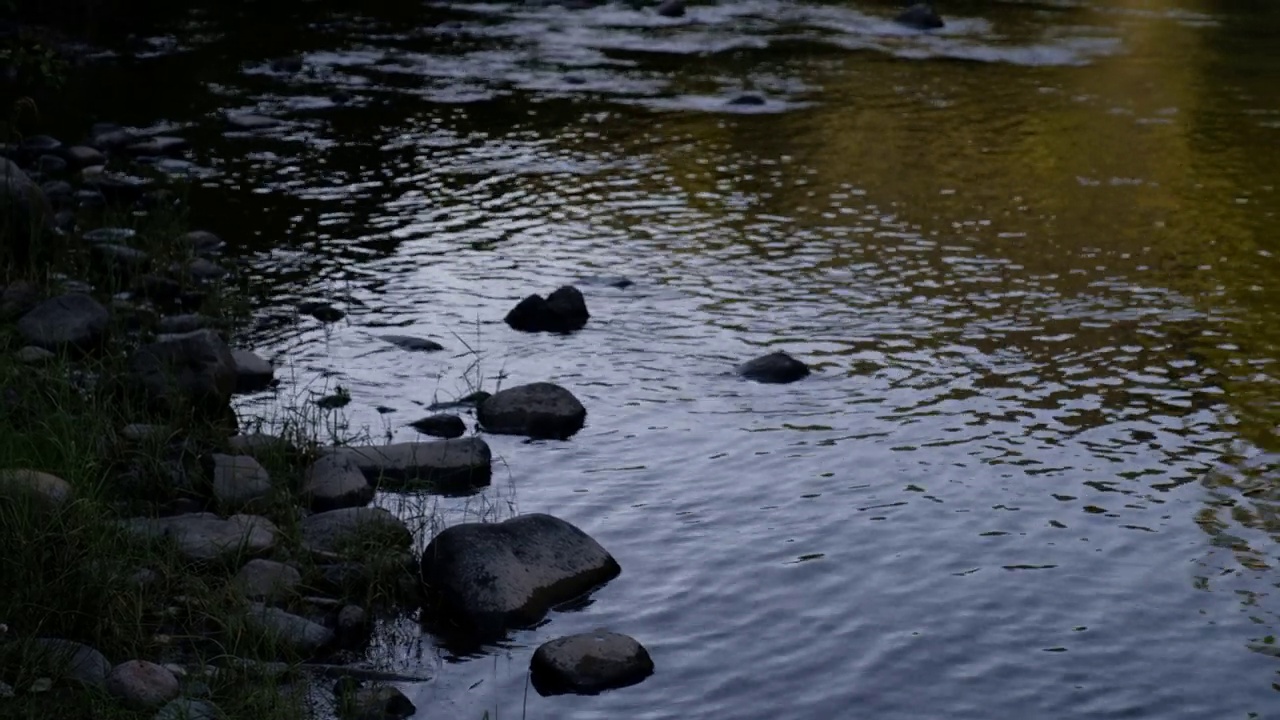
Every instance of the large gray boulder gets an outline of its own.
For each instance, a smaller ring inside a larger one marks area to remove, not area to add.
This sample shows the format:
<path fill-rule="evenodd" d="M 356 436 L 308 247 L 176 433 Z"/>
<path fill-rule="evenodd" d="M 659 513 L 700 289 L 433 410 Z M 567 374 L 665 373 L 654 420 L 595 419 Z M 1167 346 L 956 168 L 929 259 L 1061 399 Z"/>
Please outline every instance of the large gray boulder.
<path fill-rule="evenodd" d="M 630 636 L 598 629 L 592 632 L 562 637 L 545 643 L 536 649 L 530 664 L 532 685 L 542 696 L 571 693 L 587 695 L 637 684 L 653 673 L 654 664 L 648 652 L 640 643 Z"/>
<path fill-rule="evenodd" d="M 235 388 L 237 380 L 235 359 L 224 340 L 215 331 L 203 329 L 189 333 L 165 336 L 139 348 L 129 359 L 128 366 L 132 378 L 152 402 L 168 407 L 189 403 L 197 407 L 220 410 L 226 407 Z"/>
<path fill-rule="evenodd" d="M 266 518 L 250 515 L 235 515 L 225 520 L 211 513 L 193 513 L 159 518 L 136 518 L 125 521 L 125 527 L 139 537 L 150 539 L 167 539 L 175 543 L 180 553 L 187 559 L 194 562 L 232 562 L 238 559 L 266 554 L 274 547 L 279 535 L 279 529 Z"/>
<path fill-rule="evenodd" d="M 478 437 L 445 440 L 336 448 L 328 450 L 328 458 L 356 466 L 376 485 L 399 487 L 419 485 L 429 485 L 442 492 L 463 492 L 488 485 L 491 478 L 492 453 L 487 444 Z"/>
<path fill-rule="evenodd" d="M 585 532 L 565 521 L 546 514 L 525 514 L 500 523 L 467 523 L 451 526 L 434 537 L 421 557 L 420 572 L 426 596 L 447 616 L 454 617 L 480 636 L 497 636 L 511 628 L 526 627 L 539 622 L 552 607 L 585 594 L 620 574 L 620 567 L 613 557 Z"/>
<path fill-rule="evenodd" d="M 105 307 L 89 296 L 81 293 L 71 293 L 45 300 L 34 307 L 18 321 L 17 330 L 28 344 L 53 351 L 71 348 L 78 350 L 88 350 L 100 343 L 108 328 L 109 314 Z"/>
<path fill-rule="evenodd" d="M 570 391 L 554 383 L 538 382 L 505 389 L 495 393 L 479 405 L 476 418 L 487 433 L 521 435 L 533 438 L 552 439 L 568 439 L 585 425 L 586 409 Z"/>

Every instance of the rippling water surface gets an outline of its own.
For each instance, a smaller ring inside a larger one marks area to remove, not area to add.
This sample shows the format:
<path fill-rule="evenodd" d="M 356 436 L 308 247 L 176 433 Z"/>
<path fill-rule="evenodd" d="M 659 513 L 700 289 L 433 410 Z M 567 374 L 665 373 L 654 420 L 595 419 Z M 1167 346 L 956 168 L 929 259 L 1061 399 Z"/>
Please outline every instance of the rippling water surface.
<path fill-rule="evenodd" d="M 391 625 L 385 657 L 435 672 L 435 682 L 408 688 L 425 717 L 634 718 L 1267 718 L 1275 705 L 1277 600 L 1276 376 L 1280 105 L 1279 9 L 1266 4 L 1187 0 L 955 3 L 946 30 L 926 35 L 891 24 L 892 4 L 722 0 L 673 21 L 617 2 L 585 9 L 515 4 L 375 4 L 362 11 L 311 4 L 293 14 L 198 13 L 141 46 L 131 85 L 114 85 L 121 120 L 194 122 L 197 220 L 233 240 L 261 295 L 252 343 L 281 364 L 285 384 L 241 408 L 270 418 L 280 402 L 346 387 L 354 402 L 326 422 L 381 438 L 413 439 L 407 423 L 471 387 L 548 380 L 568 386 L 590 410 L 586 429 L 567 443 L 487 438 L 505 465 L 482 496 L 430 502 L 446 521 L 548 511 L 580 525 L 618 557 L 624 573 L 585 604 L 479 654 L 453 655 L 407 621 Z M 651 650 L 658 672 L 642 685 L 594 697 L 539 698 L 525 683 L 531 649 L 549 638 L 602 626 L 635 635 Z M 573 337 L 515 334 L 500 319 L 521 296 L 580 282 L 594 318 Z M 789 387 L 747 384 L 728 372 L 737 361 L 781 348 L 814 364 L 815 376 Z M 217 116 L 227 108 L 280 116 L 287 125 L 255 134 L 225 134 Z M 449 353 L 413 354 L 376 339 L 387 332 L 436 338 Z M 291 309 L 306 299 L 330 300 L 349 316 L 326 326 Z M 273 71 L 272 59 L 301 53 L 302 73 Z"/>

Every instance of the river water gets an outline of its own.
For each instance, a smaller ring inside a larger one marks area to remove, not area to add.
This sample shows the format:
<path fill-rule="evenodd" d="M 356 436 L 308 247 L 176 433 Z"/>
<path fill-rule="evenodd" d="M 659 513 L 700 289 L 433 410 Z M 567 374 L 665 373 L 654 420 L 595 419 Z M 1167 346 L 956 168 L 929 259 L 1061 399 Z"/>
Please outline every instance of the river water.
<path fill-rule="evenodd" d="M 1275 3 L 1154 0 L 967 2 L 941 8 L 950 25 L 928 36 L 890 24 L 891 4 L 742 1 L 697 5 L 676 21 L 616 3 L 588 9 L 497 4 L 320 4 L 196 13 L 129 45 L 137 55 L 95 69 L 94 88 L 110 88 L 102 120 L 192 122 L 195 220 L 232 241 L 259 303 L 248 342 L 281 364 L 281 388 L 243 401 L 242 412 L 273 417 L 280 405 L 345 387 L 352 404 L 322 418 L 331 430 L 407 441 L 427 404 L 483 387 L 547 380 L 569 387 L 589 409 L 587 428 L 566 443 L 487 437 L 501 461 L 493 486 L 477 497 L 429 500 L 437 523 L 547 511 L 580 525 L 616 556 L 624 572 L 585 604 L 481 652 L 452 653 L 407 620 L 388 625 L 382 657 L 436 674 L 434 682 L 405 688 L 426 717 L 831 719 L 1126 718 L 1271 718 L 1277 699 L 1276 503 L 1277 353 L 1280 96 Z M 529 654 L 543 640 L 599 626 L 631 634 L 648 646 L 658 669 L 644 684 L 594 697 L 540 698 L 525 682 Z M 519 297 L 578 281 L 594 317 L 572 337 L 516 334 L 500 321 Z M 779 348 L 813 364 L 815 375 L 791 386 L 751 385 L 728 373 L 737 362 Z M 280 116 L 287 125 L 251 134 L 225 134 L 218 114 L 228 109 Z M 436 338 L 448 353 L 413 354 L 377 340 L 385 332 Z M 329 300 L 349 315 L 328 326 L 290 309 L 305 299 Z M 297 53 L 302 72 L 273 71 L 272 60 Z M 764 104 L 729 104 L 745 93 Z"/>

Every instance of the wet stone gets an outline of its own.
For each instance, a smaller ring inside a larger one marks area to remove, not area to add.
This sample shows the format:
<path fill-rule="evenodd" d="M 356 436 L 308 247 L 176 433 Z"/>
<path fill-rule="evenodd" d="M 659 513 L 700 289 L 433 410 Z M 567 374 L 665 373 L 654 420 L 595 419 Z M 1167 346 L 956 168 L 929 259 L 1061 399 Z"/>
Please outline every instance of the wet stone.
<path fill-rule="evenodd" d="M 794 382 L 809 376 L 812 372 L 805 364 L 786 353 L 779 351 L 759 357 L 738 366 L 737 371 L 743 377 L 756 382 L 778 384 Z"/>
<path fill-rule="evenodd" d="M 466 431 L 466 426 L 464 422 L 459 416 L 450 414 L 438 414 L 421 419 L 409 424 L 417 431 L 427 435 L 449 439 L 461 437 Z"/>
<path fill-rule="evenodd" d="M 74 495 L 73 487 L 64 480 L 52 474 L 28 469 L 12 469 L 0 471 L 0 502 L 26 501 L 34 503 L 44 510 L 52 511 L 66 504 Z"/>
<path fill-rule="evenodd" d="M 247 114 L 235 114 L 227 116 L 227 122 L 230 127 L 236 130 L 250 131 L 276 127 L 283 123 L 278 119 L 259 115 Z"/>
<path fill-rule="evenodd" d="M 439 351 L 445 349 L 442 345 L 432 340 L 410 336 L 402 335 L 382 335 L 381 339 L 402 349 L 410 351 L 429 352 Z"/>
<path fill-rule="evenodd" d="M 374 489 L 356 463 L 347 458 L 331 456 L 326 456 L 318 459 L 308 471 L 302 487 L 301 495 L 310 509 L 320 512 L 347 507 L 356 507 L 368 504 L 374 498 Z"/>
<path fill-rule="evenodd" d="M 236 374 L 236 393 L 253 392 L 270 386 L 274 380 L 274 369 L 271 363 L 251 351 L 240 349 L 233 349 L 231 353 L 234 361 Z"/>
<path fill-rule="evenodd" d="M 167 669 L 157 664 L 141 660 L 130 660 L 115 666 L 107 677 L 106 684 L 108 692 L 119 699 L 127 706 L 134 709 L 142 709 L 160 706 L 175 698 L 180 691 L 178 679 Z"/>
<path fill-rule="evenodd" d="M 334 641 L 334 633 L 324 626 L 277 608 L 258 604 L 253 604 L 246 618 L 252 626 L 305 657 L 316 654 Z"/>
<path fill-rule="evenodd" d="M 602 630 L 559 638 L 545 643 L 536 650 L 530 662 L 531 679 L 535 689 L 542 695 L 573 694 L 594 694 L 639 683 L 654 672 L 654 664 L 648 652 L 638 641 L 626 635 Z"/>
<path fill-rule="evenodd" d="M 477 411 L 477 419 L 486 432 L 501 434 L 523 435 L 531 438 L 568 439 L 585 425 L 586 409 L 570 391 L 553 383 L 539 382 L 509 388 L 499 391 L 480 404 Z"/>
<path fill-rule="evenodd" d="M 126 147 L 126 151 L 132 154 L 140 156 L 154 156 L 171 154 L 187 148 L 188 144 L 186 140 L 178 137 L 160 136 L 153 136 L 142 141 L 130 144 Z"/>
<path fill-rule="evenodd" d="M 340 698 L 338 715 L 343 720 L 402 720 L 415 714 L 417 709 L 403 693 L 390 685 L 378 684 L 362 687 L 347 687 L 347 683 L 340 681 L 335 689 L 335 695 Z"/>
<path fill-rule="evenodd" d="M 61 157 L 54 155 L 47 154 L 39 157 L 36 163 L 36 170 L 44 175 L 64 173 L 68 168 L 68 162 Z"/>
<path fill-rule="evenodd" d="M 218 253 L 225 248 L 226 243 L 214 233 L 203 230 L 193 230 L 178 237 L 177 241 L 180 246 L 187 248 L 200 255 L 209 255 Z"/>
<path fill-rule="evenodd" d="M 301 544 L 305 550 L 323 555 L 339 555 L 354 544 L 375 541 L 389 549 L 408 548 L 413 538 L 405 523 L 385 508 L 363 507 L 351 507 L 316 513 L 305 518 L 300 522 Z"/>

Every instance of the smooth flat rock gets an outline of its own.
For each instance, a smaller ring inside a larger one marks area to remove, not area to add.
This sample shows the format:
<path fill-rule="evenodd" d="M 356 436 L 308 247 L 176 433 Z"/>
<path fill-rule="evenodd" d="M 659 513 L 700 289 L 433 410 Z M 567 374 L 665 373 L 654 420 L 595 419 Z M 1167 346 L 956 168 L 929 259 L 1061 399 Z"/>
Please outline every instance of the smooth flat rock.
<path fill-rule="evenodd" d="M 106 686 L 109 693 L 120 700 L 128 707 L 139 710 L 161 706 L 177 697 L 180 690 L 179 682 L 172 672 L 160 665 L 142 660 L 129 660 L 112 668 L 106 680 Z"/>
<path fill-rule="evenodd" d="M 484 430 L 488 433 L 521 435 L 533 438 L 552 439 L 568 439 L 585 425 L 586 409 L 570 391 L 554 383 L 538 382 L 504 389 L 494 394 L 478 406 L 477 418 Z"/>
<path fill-rule="evenodd" d="M 759 357 L 738 366 L 737 371 L 742 377 L 758 382 L 776 384 L 795 382 L 806 377 L 812 373 L 805 364 L 786 353 L 780 351 Z"/>
<path fill-rule="evenodd" d="M 483 636 L 497 636 L 511 628 L 527 627 L 539 622 L 552 607 L 585 594 L 617 576 L 621 570 L 614 558 L 585 532 L 564 520 L 545 514 L 526 514 L 498 523 L 464 523 L 447 528 L 433 538 L 421 557 L 421 573 L 425 594 L 444 612 Z"/>
<path fill-rule="evenodd" d="M 312 656 L 332 643 L 334 639 L 334 633 L 324 626 L 277 608 L 255 603 L 251 607 L 246 618 L 251 625 L 302 656 Z"/>
<path fill-rule="evenodd" d="M 20 319 L 17 326 L 18 332 L 28 344 L 54 351 L 70 347 L 85 350 L 97 345 L 106 333 L 109 317 L 108 310 L 91 297 L 80 293 L 72 293 L 48 299 L 38 304 Z"/>
<path fill-rule="evenodd" d="M 444 350 L 443 346 L 437 342 L 429 339 L 403 335 L 392 335 L 380 335 L 381 339 L 404 350 L 422 352 L 432 352 Z"/>
<path fill-rule="evenodd" d="M 264 501 L 271 492 L 272 486 L 270 476 L 257 460 L 247 455 L 232 455 L 217 453 L 212 455 L 212 492 L 219 508 L 224 510 L 241 509 Z"/>
<path fill-rule="evenodd" d="M 409 425 L 419 432 L 427 435 L 449 439 L 461 437 L 466 433 L 466 426 L 461 417 L 451 414 L 437 414 L 413 422 Z"/>
<path fill-rule="evenodd" d="M 77 682 L 92 688 L 105 690 L 107 677 L 111 670 L 111 664 L 102 653 L 87 645 L 69 640 L 48 638 L 40 638 L 32 642 L 28 659 L 45 672 L 57 678 Z"/>
<path fill-rule="evenodd" d="M 46 511 L 56 510 L 66 504 L 74 495 L 73 487 L 64 480 L 52 474 L 28 469 L 11 469 L 0 471 L 0 502 L 27 501 Z"/>
<path fill-rule="evenodd" d="M 412 536 L 405 523 L 383 507 L 351 507 L 313 514 L 300 521 L 301 543 L 305 550 L 325 555 L 340 555 L 354 545 L 374 543 L 387 548 L 408 548 L 412 541 Z"/>
<path fill-rule="evenodd" d="M 596 694 L 603 691 L 638 684 L 654 672 L 654 664 L 648 652 L 640 643 L 630 636 L 603 630 L 562 637 L 545 643 L 536 649 L 530 664 L 532 685 L 541 695 L 574 694 Z"/>
<path fill-rule="evenodd" d="M 492 454 L 487 444 L 479 437 L 446 440 L 335 448 L 328 452 L 328 456 L 356 465 L 375 484 L 410 486 L 420 484 L 428 484 L 444 492 L 461 491 L 488 485 L 491 477 Z"/>
<path fill-rule="evenodd" d="M 251 560 L 242 567 L 231 580 L 232 584 L 240 594 L 249 599 L 273 601 L 284 599 L 295 594 L 302 580 L 299 570 L 290 565 L 275 561 L 260 558 Z"/>
<path fill-rule="evenodd" d="M 253 392 L 270 386 L 274 380 L 274 368 L 271 363 L 251 351 L 234 348 L 231 352 L 236 371 L 236 392 L 241 393 Z"/>
<path fill-rule="evenodd" d="M 228 446 L 237 454 L 253 456 L 260 461 L 266 458 L 275 458 L 294 455 L 298 454 L 298 448 L 291 442 L 283 438 L 265 433 L 238 434 L 228 439 Z"/>
<path fill-rule="evenodd" d="M 125 521 L 129 529 L 143 537 L 169 539 L 176 543 L 179 550 L 188 560 L 204 562 L 228 562 L 243 556 L 253 556 L 265 554 L 275 546 L 280 531 L 271 521 L 262 517 L 250 515 L 235 515 L 225 520 L 211 513 L 193 513 L 159 518 L 136 518 Z"/>
<path fill-rule="evenodd" d="M 368 505 L 376 492 L 358 465 L 347 456 L 322 456 L 314 462 L 307 472 L 301 491 L 302 499 L 310 509 L 320 512 L 342 508 Z"/>

